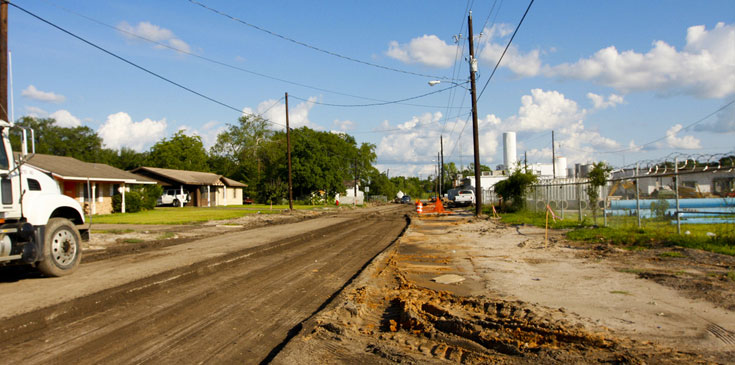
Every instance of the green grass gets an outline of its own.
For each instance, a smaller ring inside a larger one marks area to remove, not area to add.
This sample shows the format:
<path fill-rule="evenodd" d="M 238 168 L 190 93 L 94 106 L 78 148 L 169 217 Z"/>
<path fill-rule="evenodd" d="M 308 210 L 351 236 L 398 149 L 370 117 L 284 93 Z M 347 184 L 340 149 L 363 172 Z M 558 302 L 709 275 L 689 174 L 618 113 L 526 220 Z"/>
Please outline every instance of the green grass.
<path fill-rule="evenodd" d="M 663 252 L 658 254 L 659 257 L 668 258 L 682 258 L 686 256 L 679 252 Z"/>
<path fill-rule="evenodd" d="M 259 210 L 222 208 L 201 208 L 195 207 L 173 208 L 163 207 L 150 210 L 133 213 L 116 213 L 108 215 L 92 216 L 92 223 L 109 224 L 188 224 L 216 220 L 232 219 L 241 217 L 250 214 L 256 214 Z M 281 211 L 260 211 L 261 214 L 276 213 Z"/>
<path fill-rule="evenodd" d="M 614 290 L 615 291 L 610 291 L 611 294 L 618 294 L 627 295 L 631 295 L 630 293 L 626 291 Z"/>
<path fill-rule="evenodd" d="M 246 205 L 227 205 L 226 208 L 242 208 L 258 210 L 270 210 L 271 208 L 270 204 L 250 204 Z M 304 205 L 294 204 L 294 210 L 306 210 L 328 208 L 335 208 L 334 204 L 330 205 Z M 289 209 L 288 204 L 274 204 L 272 210 L 282 210 Z"/>
<path fill-rule="evenodd" d="M 107 230 L 92 230 L 92 233 L 105 234 L 122 234 L 134 232 L 134 230 L 130 229 L 111 229 Z"/>
<path fill-rule="evenodd" d="M 735 271 L 730 271 L 725 275 L 729 280 L 734 281 L 735 281 Z"/>
<path fill-rule="evenodd" d="M 646 272 L 646 271 L 642 269 L 628 268 L 620 268 L 622 269 L 618 269 L 617 271 L 625 273 L 640 274 Z"/>
<path fill-rule="evenodd" d="M 145 241 L 142 239 L 133 238 L 129 238 L 122 241 L 125 243 L 130 243 L 132 244 L 141 243 Z"/>
<path fill-rule="evenodd" d="M 176 234 L 172 232 L 165 232 L 157 237 L 158 240 L 163 240 L 172 238 L 176 236 Z"/>
<path fill-rule="evenodd" d="M 573 229 L 566 234 L 570 240 L 600 243 L 606 242 L 621 246 L 626 249 L 637 250 L 644 248 L 675 246 L 679 246 L 735 256 L 735 227 L 731 224 L 682 224 L 681 231 L 690 234 L 676 234 L 676 225 L 672 225 L 667 221 L 660 221 L 645 219 L 642 228 L 637 228 L 637 217 L 608 217 L 609 227 L 592 226 L 587 219 L 579 222 L 576 215 L 572 218 L 554 221 L 549 219 L 549 227 L 555 229 Z M 545 227 L 545 214 L 528 211 L 521 211 L 513 213 L 500 213 L 501 221 L 510 224 L 528 224 L 540 227 Z M 598 217 L 598 225 L 603 223 L 602 217 Z M 715 237 L 710 237 L 707 233 L 714 233 Z"/>

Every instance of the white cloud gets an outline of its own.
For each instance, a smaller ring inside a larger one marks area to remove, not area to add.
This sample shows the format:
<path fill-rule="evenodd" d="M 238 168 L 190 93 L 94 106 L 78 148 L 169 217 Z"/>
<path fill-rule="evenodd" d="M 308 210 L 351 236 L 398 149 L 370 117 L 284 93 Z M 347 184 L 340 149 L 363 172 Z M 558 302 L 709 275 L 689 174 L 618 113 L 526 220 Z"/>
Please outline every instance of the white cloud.
<path fill-rule="evenodd" d="M 250 108 L 243 108 L 243 114 L 259 114 L 273 123 L 271 127 L 275 129 L 285 129 L 286 122 L 285 117 L 285 104 L 277 100 L 271 99 L 261 102 L 258 106 L 255 111 Z M 323 130 L 323 127 L 311 122 L 308 117 L 310 111 L 317 99 L 316 97 L 309 97 L 307 101 L 297 104 L 289 103 L 289 124 L 292 129 L 298 128 L 304 126 L 317 130 Z"/>
<path fill-rule="evenodd" d="M 731 106 L 721 111 L 717 115 L 717 119 L 715 122 L 703 124 L 700 124 L 695 127 L 695 131 L 704 131 L 716 133 L 735 133 L 735 106 L 731 105 Z"/>
<path fill-rule="evenodd" d="M 77 127 L 81 126 L 81 120 L 74 116 L 68 111 L 62 109 L 50 114 L 49 117 L 54 119 L 57 126 L 70 128 Z"/>
<path fill-rule="evenodd" d="M 338 131 L 343 132 L 349 131 L 355 128 L 356 124 L 355 122 L 348 120 L 341 121 L 339 120 L 334 120 L 333 124 Z"/>
<path fill-rule="evenodd" d="M 436 112 L 415 116 L 408 120 L 395 126 L 391 126 L 386 121 L 381 125 L 380 130 L 398 129 L 396 131 L 383 137 L 377 145 L 376 152 L 378 156 L 379 168 L 384 169 L 390 168 L 392 176 L 400 175 L 409 176 L 433 174 L 436 154 L 440 149 L 440 136 L 442 132 L 441 124 L 444 124 L 444 147 L 445 163 L 450 156 L 473 155 L 471 124 L 465 123 L 467 119 L 457 119 L 444 121 L 442 113 Z M 497 126 L 502 122 L 495 115 L 488 115 L 478 121 L 481 160 L 483 164 L 492 162 L 498 146 Z M 471 158 L 464 158 L 465 165 L 471 162 Z M 462 129 L 461 138 L 457 137 Z M 454 131 L 450 138 L 449 131 Z"/>
<path fill-rule="evenodd" d="M 571 64 L 567 63 L 552 67 L 546 67 L 545 72 L 548 76 L 557 76 L 570 79 L 588 80 L 614 88 L 624 93 L 636 91 L 654 91 L 661 95 L 688 94 L 703 98 L 723 98 L 735 92 L 735 26 L 718 23 L 715 28 L 708 31 L 703 25 L 688 27 L 685 47 L 680 51 L 663 41 L 656 41 L 647 53 L 639 53 L 632 50 L 620 52 L 613 46 L 602 49 L 590 57 L 581 59 Z"/>
<path fill-rule="evenodd" d="M 676 136 L 684 127 L 680 124 L 676 124 L 666 131 L 665 146 L 661 143 L 657 144 L 657 147 L 662 148 L 668 147 L 675 149 L 700 149 L 701 145 L 700 140 L 690 135 L 681 137 Z"/>
<path fill-rule="evenodd" d="M 41 108 L 33 106 L 26 106 L 25 108 L 27 112 L 27 115 L 34 118 L 44 118 L 48 116 L 48 112 L 45 110 Z"/>
<path fill-rule="evenodd" d="M 40 101 L 46 102 L 61 103 L 65 101 L 65 96 L 51 92 L 47 92 L 39 90 L 33 85 L 29 85 L 26 89 L 22 90 L 21 95 L 28 98 Z"/>
<path fill-rule="evenodd" d="M 524 95 L 521 99 L 521 104 L 518 114 L 507 119 L 506 124 L 509 130 L 522 131 L 530 131 L 549 130 L 566 126 L 576 123 L 583 119 L 587 113 L 585 109 L 580 109 L 575 101 L 568 99 L 562 94 L 557 91 L 545 91 L 541 89 L 532 89 L 530 95 Z"/>
<path fill-rule="evenodd" d="M 390 57 L 405 63 L 417 63 L 436 68 L 444 68 L 453 66 L 457 50 L 457 46 L 448 44 L 434 35 L 423 35 L 422 37 L 414 38 L 407 44 L 400 44 L 396 41 L 390 42 L 388 51 L 385 53 Z"/>
<path fill-rule="evenodd" d="M 509 24 L 501 24 L 485 29 L 482 33 L 488 37 L 483 37 L 479 46 L 480 52 L 477 59 L 489 67 L 494 67 L 505 49 L 508 40 L 503 39 L 512 33 L 513 29 Z M 511 44 L 506 53 L 500 65 L 509 69 L 518 76 L 527 77 L 538 75 L 542 67 L 539 50 L 533 50 L 525 54 L 518 50 L 516 46 Z M 498 39 L 504 40 L 498 43 L 493 42 Z"/>
<path fill-rule="evenodd" d="M 179 130 L 183 130 L 185 135 L 192 136 L 199 136 L 202 140 L 203 145 L 206 150 L 209 150 L 217 141 L 217 137 L 220 133 L 224 132 L 227 128 L 224 124 L 216 121 L 211 121 L 206 123 L 199 128 L 194 128 L 187 126 L 183 126 L 179 127 Z"/>
<path fill-rule="evenodd" d="M 107 117 L 107 121 L 98 129 L 97 133 L 103 139 L 104 143 L 108 148 L 117 149 L 123 147 L 127 147 L 137 151 L 141 151 L 164 137 L 167 124 L 165 118 L 159 121 L 155 121 L 147 118 L 139 122 L 133 122 L 132 118 L 125 112 L 118 112 Z"/>
<path fill-rule="evenodd" d="M 611 94 L 607 97 L 607 101 L 603 96 L 588 92 L 587 97 L 592 101 L 594 109 L 604 109 L 615 106 L 624 102 L 624 99 L 621 95 Z"/>
<path fill-rule="evenodd" d="M 124 21 L 118 24 L 118 28 L 123 30 L 121 33 L 127 40 L 135 40 L 139 37 L 167 45 L 173 48 L 187 53 L 191 53 L 191 47 L 184 41 L 176 37 L 171 30 L 146 22 L 139 22 L 137 25 L 133 26 Z M 159 45 L 154 48 L 164 48 Z"/>

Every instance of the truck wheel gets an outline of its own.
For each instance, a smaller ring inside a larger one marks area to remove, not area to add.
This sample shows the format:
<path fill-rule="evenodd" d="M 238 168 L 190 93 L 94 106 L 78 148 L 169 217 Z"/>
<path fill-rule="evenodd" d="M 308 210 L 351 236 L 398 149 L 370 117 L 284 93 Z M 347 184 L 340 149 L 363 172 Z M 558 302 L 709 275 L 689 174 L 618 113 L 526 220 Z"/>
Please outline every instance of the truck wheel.
<path fill-rule="evenodd" d="M 44 275 L 57 277 L 70 274 L 77 269 L 81 260 L 81 248 L 80 244 L 81 240 L 79 232 L 75 226 L 69 220 L 62 218 L 51 218 L 48 223 L 45 230 L 43 260 L 39 263 L 38 268 Z"/>
<path fill-rule="evenodd" d="M 180 201 L 177 199 L 176 198 L 173 202 L 173 206 L 176 207 L 180 207 L 182 206 Z"/>

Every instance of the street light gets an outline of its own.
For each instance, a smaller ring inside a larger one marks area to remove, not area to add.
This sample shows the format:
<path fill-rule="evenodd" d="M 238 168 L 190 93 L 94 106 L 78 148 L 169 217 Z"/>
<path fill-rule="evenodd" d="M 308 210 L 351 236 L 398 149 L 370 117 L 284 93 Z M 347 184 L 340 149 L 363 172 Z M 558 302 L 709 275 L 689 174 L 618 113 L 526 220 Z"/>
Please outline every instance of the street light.
<path fill-rule="evenodd" d="M 428 83 L 430 86 L 434 86 L 439 84 L 443 82 L 446 82 L 451 84 L 457 86 L 464 88 L 466 90 L 470 90 L 464 86 L 462 86 L 466 84 L 470 81 L 466 81 L 462 83 L 459 83 L 451 81 L 433 80 L 430 81 L 428 81 Z"/>

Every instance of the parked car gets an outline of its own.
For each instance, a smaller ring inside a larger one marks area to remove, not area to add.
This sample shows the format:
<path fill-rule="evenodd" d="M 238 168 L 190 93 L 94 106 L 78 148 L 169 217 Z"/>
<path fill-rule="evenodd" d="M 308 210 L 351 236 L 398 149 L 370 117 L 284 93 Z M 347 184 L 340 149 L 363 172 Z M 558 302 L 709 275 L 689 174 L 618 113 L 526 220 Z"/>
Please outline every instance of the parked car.
<path fill-rule="evenodd" d="M 401 198 L 401 203 L 404 204 L 411 204 L 412 202 L 411 196 L 405 195 Z"/>
<path fill-rule="evenodd" d="M 460 190 L 455 196 L 453 201 L 454 205 L 460 206 L 469 205 L 475 204 L 475 195 L 473 190 Z"/>
<path fill-rule="evenodd" d="M 248 205 L 252 204 L 254 203 L 252 199 L 249 197 L 245 197 L 243 200 L 243 204 Z"/>
<path fill-rule="evenodd" d="M 189 194 L 186 190 L 178 189 L 166 189 L 158 200 L 156 205 L 171 205 L 175 207 L 182 207 L 187 204 L 190 200 Z"/>

